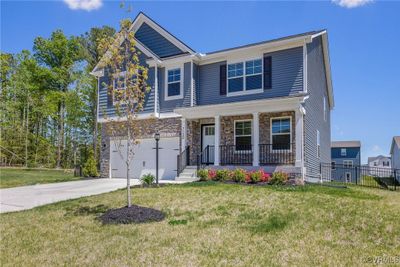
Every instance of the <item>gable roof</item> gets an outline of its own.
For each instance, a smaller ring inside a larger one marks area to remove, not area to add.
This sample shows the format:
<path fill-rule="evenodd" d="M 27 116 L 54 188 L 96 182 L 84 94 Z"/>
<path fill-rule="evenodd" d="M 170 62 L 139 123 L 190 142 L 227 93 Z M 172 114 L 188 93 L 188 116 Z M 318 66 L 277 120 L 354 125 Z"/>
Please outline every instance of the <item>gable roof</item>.
<path fill-rule="evenodd" d="M 394 136 L 392 140 L 391 148 L 390 150 L 390 154 L 393 154 L 394 148 L 396 145 L 399 150 L 400 148 L 400 136 Z"/>
<path fill-rule="evenodd" d="M 369 163 L 378 159 L 389 159 L 390 161 L 391 157 L 380 155 L 379 155 L 375 157 L 368 157 L 368 163 Z"/>
<path fill-rule="evenodd" d="M 334 141 L 331 143 L 331 147 L 334 148 L 348 148 L 352 147 L 359 148 L 361 147 L 361 142 L 359 141 Z"/>

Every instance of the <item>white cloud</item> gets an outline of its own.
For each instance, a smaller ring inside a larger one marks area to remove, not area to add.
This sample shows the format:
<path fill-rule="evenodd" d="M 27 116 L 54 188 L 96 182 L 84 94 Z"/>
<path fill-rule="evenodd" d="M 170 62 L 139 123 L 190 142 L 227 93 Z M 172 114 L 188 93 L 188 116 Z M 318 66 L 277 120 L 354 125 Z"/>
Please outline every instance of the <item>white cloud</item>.
<path fill-rule="evenodd" d="M 64 0 L 64 1 L 68 6 L 70 9 L 75 10 L 84 10 L 89 11 L 93 10 L 98 9 L 102 6 L 102 0 Z"/>
<path fill-rule="evenodd" d="M 374 145 L 372 148 L 372 152 L 377 153 L 381 153 L 382 151 L 381 147 L 378 145 Z"/>
<path fill-rule="evenodd" d="M 373 2 L 373 0 L 332 0 L 332 2 L 342 7 L 349 8 L 353 8 L 362 6 L 367 4 Z"/>

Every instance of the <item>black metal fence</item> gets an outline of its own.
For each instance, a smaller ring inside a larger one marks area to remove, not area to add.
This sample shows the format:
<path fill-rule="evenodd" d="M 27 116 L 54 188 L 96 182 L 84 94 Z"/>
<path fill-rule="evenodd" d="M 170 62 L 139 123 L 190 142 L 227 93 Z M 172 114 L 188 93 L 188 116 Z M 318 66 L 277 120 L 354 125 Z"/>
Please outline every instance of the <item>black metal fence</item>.
<path fill-rule="evenodd" d="M 290 144 L 290 147 L 286 144 L 281 146 L 276 144 L 275 145 L 271 144 L 260 144 L 259 147 L 260 163 L 261 165 L 272 164 L 286 164 L 284 165 L 294 164 L 295 160 L 295 154 L 293 150 L 294 146 L 294 144 Z"/>
<path fill-rule="evenodd" d="M 252 165 L 253 161 L 253 154 L 252 145 L 221 145 L 220 148 L 220 164 L 223 165 Z"/>
<path fill-rule="evenodd" d="M 177 155 L 177 176 L 185 169 L 188 164 L 189 166 L 190 158 L 190 146 L 187 146 L 184 151 Z"/>
<path fill-rule="evenodd" d="M 320 170 L 322 180 L 329 181 L 333 183 L 348 184 L 352 184 L 370 187 L 382 188 L 392 190 L 400 190 L 400 170 L 398 169 L 385 168 L 381 167 L 359 166 L 355 166 L 343 164 L 339 164 L 321 163 Z"/>

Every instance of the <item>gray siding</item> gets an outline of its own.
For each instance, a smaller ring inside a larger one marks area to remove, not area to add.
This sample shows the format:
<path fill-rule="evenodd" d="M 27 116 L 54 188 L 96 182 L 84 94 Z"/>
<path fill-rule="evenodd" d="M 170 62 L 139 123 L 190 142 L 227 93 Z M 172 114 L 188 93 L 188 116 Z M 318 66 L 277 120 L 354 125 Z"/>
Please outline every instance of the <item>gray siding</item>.
<path fill-rule="evenodd" d="M 307 52 L 308 56 L 307 61 L 307 71 L 308 75 L 307 80 L 307 88 L 309 96 L 304 105 L 306 111 L 305 120 L 305 146 L 304 150 L 305 154 L 305 162 L 307 177 L 309 179 L 320 178 L 320 163 L 331 163 L 331 152 L 330 147 L 331 141 L 330 118 L 330 111 L 327 93 L 327 84 L 326 80 L 322 46 L 321 43 L 321 37 L 314 39 L 312 43 L 307 44 Z M 320 133 L 321 151 L 321 157 L 317 158 L 317 129 Z M 328 112 L 326 121 L 324 120 L 323 107 L 323 99 L 324 95 L 326 99 Z"/>
<path fill-rule="evenodd" d="M 190 107 L 191 89 L 190 83 L 191 81 L 191 62 L 186 62 L 188 63 L 184 63 L 183 78 L 183 99 L 169 100 L 165 100 L 165 68 L 159 68 L 158 78 L 159 82 L 159 99 L 160 111 L 161 113 L 168 112 L 172 112 L 175 108 L 182 107 Z"/>
<path fill-rule="evenodd" d="M 197 105 L 205 105 L 231 102 L 252 100 L 266 98 L 289 96 L 297 93 L 303 91 L 303 50 L 301 46 L 297 48 L 289 49 L 265 54 L 265 56 L 272 56 L 272 89 L 265 89 L 263 93 L 232 97 L 222 96 L 219 93 L 219 66 L 226 63 L 225 61 L 199 66 L 199 84 L 197 96 Z"/>
<path fill-rule="evenodd" d="M 199 66 L 197 64 L 193 64 L 193 85 L 194 91 L 193 89 L 194 97 L 193 95 L 194 99 L 193 101 L 195 106 L 196 105 L 197 105 L 198 94 L 199 90 Z"/>
<path fill-rule="evenodd" d="M 181 54 L 185 53 L 169 41 L 159 33 L 147 24 L 143 23 L 137 31 L 136 30 L 135 36 L 138 40 L 158 56 L 162 58 L 163 57 L 167 57 Z"/>
<path fill-rule="evenodd" d="M 108 100 L 109 97 L 108 92 L 108 88 L 111 84 L 112 80 L 111 75 L 106 69 L 104 76 L 99 78 L 99 118 L 104 118 L 104 116 L 111 117 L 115 115 L 115 109 Z M 149 68 L 147 84 L 151 87 L 151 91 L 147 95 L 142 113 L 147 113 L 154 112 L 154 68 Z M 142 52 L 139 56 L 140 64 L 146 65 L 146 61 L 147 57 Z"/>

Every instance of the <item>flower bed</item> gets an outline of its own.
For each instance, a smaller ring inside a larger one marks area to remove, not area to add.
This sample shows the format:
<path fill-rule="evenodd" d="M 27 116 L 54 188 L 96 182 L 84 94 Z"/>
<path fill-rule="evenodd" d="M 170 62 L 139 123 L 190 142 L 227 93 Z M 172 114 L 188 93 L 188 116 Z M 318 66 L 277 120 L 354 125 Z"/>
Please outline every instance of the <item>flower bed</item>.
<path fill-rule="evenodd" d="M 266 172 L 262 169 L 250 171 L 239 168 L 233 170 L 225 169 L 220 169 L 216 170 L 212 169 L 203 169 L 199 170 L 197 174 L 201 181 L 219 181 L 240 183 L 255 184 L 266 184 L 281 185 L 290 184 L 295 185 L 303 183 L 298 179 L 291 179 L 289 174 L 281 171 L 274 172 L 271 174 Z"/>

